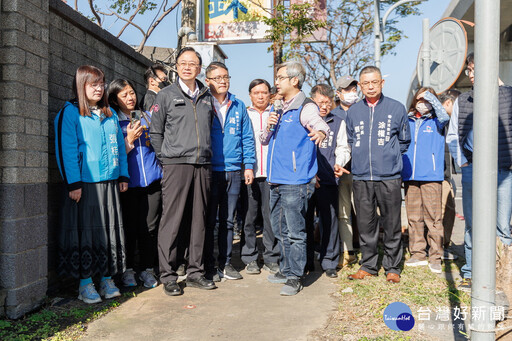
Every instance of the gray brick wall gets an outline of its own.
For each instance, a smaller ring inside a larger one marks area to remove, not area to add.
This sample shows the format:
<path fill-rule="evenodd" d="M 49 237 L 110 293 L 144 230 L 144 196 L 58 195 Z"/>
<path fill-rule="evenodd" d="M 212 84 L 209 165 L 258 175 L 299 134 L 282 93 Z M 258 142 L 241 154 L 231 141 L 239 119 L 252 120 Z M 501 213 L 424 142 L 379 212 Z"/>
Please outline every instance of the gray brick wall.
<path fill-rule="evenodd" d="M 57 255 L 56 240 L 60 204 L 64 195 L 62 181 L 55 162 L 53 120 L 65 101 L 70 99 L 73 76 L 78 66 L 85 64 L 95 65 L 103 70 L 108 81 L 121 77 L 135 81 L 139 96 L 144 92 L 143 74 L 150 61 L 76 12 L 60 0 L 0 0 L 0 316 L 6 315 L 11 318 L 16 318 L 39 306 L 47 294 L 59 290 L 56 268 Z"/>

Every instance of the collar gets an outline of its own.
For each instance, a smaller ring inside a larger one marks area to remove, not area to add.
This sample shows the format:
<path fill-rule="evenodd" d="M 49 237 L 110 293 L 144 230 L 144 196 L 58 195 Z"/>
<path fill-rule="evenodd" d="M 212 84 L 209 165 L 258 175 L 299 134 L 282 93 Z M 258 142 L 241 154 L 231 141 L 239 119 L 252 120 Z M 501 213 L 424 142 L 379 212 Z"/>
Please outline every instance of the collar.
<path fill-rule="evenodd" d="M 190 97 L 195 98 L 199 93 L 199 84 L 196 79 L 196 87 L 194 91 L 191 91 L 189 87 L 179 78 L 178 79 L 178 83 L 182 90 Z"/>
<path fill-rule="evenodd" d="M 258 114 L 262 114 L 266 112 L 270 112 L 271 105 L 270 104 L 261 112 L 253 106 L 249 106 L 247 109 L 247 110 L 251 110 L 260 113 Z"/>
<path fill-rule="evenodd" d="M 229 91 L 226 95 L 225 100 L 224 98 L 223 102 L 219 102 L 216 97 L 212 95 L 213 98 L 215 103 L 216 103 L 220 106 L 222 107 L 223 106 L 227 104 L 230 100 L 230 94 Z"/>
<path fill-rule="evenodd" d="M 130 120 L 130 119 L 125 113 L 120 110 L 119 110 L 118 114 L 119 120 L 120 121 Z"/>

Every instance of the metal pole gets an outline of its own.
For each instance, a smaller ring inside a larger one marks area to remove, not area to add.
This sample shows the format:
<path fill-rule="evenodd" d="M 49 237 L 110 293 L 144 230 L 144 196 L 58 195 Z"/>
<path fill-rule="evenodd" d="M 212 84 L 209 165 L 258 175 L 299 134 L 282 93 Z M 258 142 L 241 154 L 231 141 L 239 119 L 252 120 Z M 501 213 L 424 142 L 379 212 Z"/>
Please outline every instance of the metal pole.
<path fill-rule="evenodd" d="M 423 46 L 422 50 L 423 68 L 423 82 L 422 87 L 430 87 L 430 27 L 428 18 L 424 18 L 422 22 L 423 26 Z"/>
<path fill-rule="evenodd" d="M 381 32 L 380 25 L 380 0 L 374 0 L 374 35 L 375 39 L 374 44 L 374 54 L 375 66 L 379 68 L 380 68 L 381 64 L 380 58 L 381 56 L 381 41 L 380 30 Z"/>
<path fill-rule="evenodd" d="M 495 268 L 496 260 L 497 183 L 498 123 L 498 91 L 499 46 L 500 0 L 475 0 L 475 74 L 474 97 L 474 118 L 473 187 L 473 229 L 472 244 L 473 248 L 472 263 L 472 311 L 474 316 L 471 322 L 471 339 L 476 341 L 495 340 L 495 322 L 491 319 L 490 309 L 495 306 L 496 272 Z M 475 316 L 476 310 L 483 313 Z"/>

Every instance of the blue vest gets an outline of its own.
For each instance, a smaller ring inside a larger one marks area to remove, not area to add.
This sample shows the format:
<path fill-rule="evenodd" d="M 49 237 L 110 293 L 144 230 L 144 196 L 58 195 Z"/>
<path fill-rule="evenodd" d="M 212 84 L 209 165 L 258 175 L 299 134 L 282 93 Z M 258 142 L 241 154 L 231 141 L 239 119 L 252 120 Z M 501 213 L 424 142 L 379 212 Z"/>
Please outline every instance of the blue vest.
<path fill-rule="evenodd" d="M 312 100 L 306 99 L 299 108 L 287 111 L 281 115 L 278 125 L 270 140 L 268 149 L 267 166 L 268 174 L 267 181 L 274 184 L 302 184 L 309 183 L 316 174 L 318 168 L 317 164 L 316 147 L 308 135 L 309 131 L 300 123 L 300 116 L 303 106 Z"/>

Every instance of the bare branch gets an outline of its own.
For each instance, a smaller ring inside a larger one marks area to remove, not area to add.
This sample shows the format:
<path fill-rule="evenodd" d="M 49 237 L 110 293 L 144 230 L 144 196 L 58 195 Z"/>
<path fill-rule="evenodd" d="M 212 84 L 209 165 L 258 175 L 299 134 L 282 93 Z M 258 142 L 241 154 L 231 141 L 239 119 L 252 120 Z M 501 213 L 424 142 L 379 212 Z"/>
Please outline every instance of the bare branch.
<path fill-rule="evenodd" d="M 100 14 L 110 16 L 114 15 L 115 16 L 121 20 L 127 22 L 128 24 L 133 26 L 139 30 L 144 36 L 146 33 L 141 27 L 125 18 L 124 18 L 117 13 L 111 10 L 111 14 L 99 11 Z"/>
<path fill-rule="evenodd" d="M 93 0 L 88 0 L 88 1 L 90 8 L 91 11 L 97 20 L 97 25 L 101 27 L 102 26 L 102 22 L 100 17 L 96 11 L 93 4 Z"/>
<path fill-rule="evenodd" d="M 141 9 L 144 3 L 144 1 L 143 0 L 139 0 L 139 3 L 135 11 L 134 12 L 130 17 L 126 23 L 121 29 L 117 35 L 116 37 L 118 38 L 123 34 L 125 30 L 130 24 Z"/>
<path fill-rule="evenodd" d="M 142 51 L 143 48 L 148 38 L 160 22 L 170 13 L 175 9 L 182 0 L 176 0 L 176 1 L 170 8 L 163 12 L 161 16 L 155 21 L 144 35 L 143 39 L 139 45 L 136 50 L 138 52 Z"/>
<path fill-rule="evenodd" d="M 75 11 L 78 11 L 78 0 L 75 0 L 74 3 L 74 7 Z"/>

